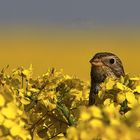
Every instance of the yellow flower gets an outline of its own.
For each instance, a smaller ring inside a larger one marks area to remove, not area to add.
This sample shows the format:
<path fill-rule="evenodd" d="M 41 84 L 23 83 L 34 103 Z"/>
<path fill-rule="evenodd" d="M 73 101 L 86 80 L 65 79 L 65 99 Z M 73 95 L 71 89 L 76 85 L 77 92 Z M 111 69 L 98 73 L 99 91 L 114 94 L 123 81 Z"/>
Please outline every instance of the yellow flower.
<path fill-rule="evenodd" d="M 8 128 L 11 128 L 17 124 L 13 121 L 8 119 L 7 118 L 4 122 L 4 126 Z"/>
<path fill-rule="evenodd" d="M 98 118 L 102 118 L 102 113 L 100 109 L 98 107 L 94 106 L 92 107 L 90 107 L 89 110 L 91 113 L 93 117 Z"/>
<path fill-rule="evenodd" d="M 130 80 L 137 81 L 139 81 L 140 79 L 139 77 L 133 77 L 131 78 L 130 79 Z"/>
<path fill-rule="evenodd" d="M 140 95 L 138 98 L 138 104 L 140 104 Z"/>
<path fill-rule="evenodd" d="M 99 127 L 103 127 L 103 125 L 102 121 L 97 119 L 94 119 L 90 121 L 89 124 L 90 126 L 94 128 Z"/>
<path fill-rule="evenodd" d="M 20 101 L 21 101 L 22 104 L 26 105 L 30 103 L 30 100 L 27 98 L 22 97 Z"/>
<path fill-rule="evenodd" d="M 120 103 L 124 102 L 126 98 L 124 93 L 118 93 L 117 95 L 117 99 L 118 103 Z"/>
<path fill-rule="evenodd" d="M 30 75 L 30 71 L 26 69 L 25 70 L 24 69 L 22 73 L 24 73 L 22 74 L 28 77 Z"/>
<path fill-rule="evenodd" d="M 109 104 L 111 105 L 106 106 L 103 108 L 106 113 L 108 113 L 109 116 L 113 116 L 117 114 L 118 114 L 118 113 L 120 109 L 120 105 L 116 106 L 115 107 L 114 103 Z"/>
<path fill-rule="evenodd" d="M 131 111 L 127 111 L 125 114 L 126 119 L 127 118 L 130 117 L 131 113 Z"/>
<path fill-rule="evenodd" d="M 77 129 L 75 127 L 71 127 L 67 130 L 68 138 L 70 140 L 79 140 L 78 137 L 77 133 Z"/>
<path fill-rule="evenodd" d="M 111 100 L 112 99 L 108 98 L 104 101 L 104 106 L 107 106 L 111 104 Z"/>
<path fill-rule="evenodd" d="M 101 91 L 98 92 L 98 97 L 101 98 L 103 94 L 103 92 Z"/>
<path fill-rule="evenodd" d="M 91 117 L 89 113 L 85 111 L 84 110 L 81 114 L 80 119 L 84 121 L 88 120 L 89 118 L 90 120 L 90 116 Z"/>
<path fill-rule="evenodd" d="M 15 104 L 13 103 L 9 103 L 8 102 L 7 107 L 2 108 L 1 113 L 8 118 L 11 118 L 12 119 L 16 117 L 17 113 L 17 108 Z"/>
<path fill-rule="evenodd" d="M 128 106 L 131 108 L 133 108 L 137 103 L 137 101 L 134 94 L 131 92 L 127 92 L 126 94 L 126 98 L 128 102 Z"/>
<path fill-rule="evenodd" d="M 136 123 L 136 127 L 140 128 L 140 121 L 137 121 Z"/>
<path fill-rule="evenodd" d="M 125 88 L 125 86 L 121 83 L 117 82 L 116 87 L 121 90 L 124 90 Z"/>
<path fill-rule="evenodd" d="M 2 124 L 3 123 L 5 118 L 4 117 L 0 112 L 0 124 Z"/>
<path fill-rule="evenodd" d="M 39 92 L 39 89 L 34 88 L 30 88 L 29 91 L 36 93 Z"/>
<path fill-rule="evenodd" d="M 112 140 L 116 140 L 118 136 L 116 135 L 115 130 L 110 127 L 108 127 L 107 129 L 106 127 L 105 135 L 107 139 Z"/>
<path fill-rule="evenodd" d="M 49 92 L 47 92 L 46 97 L 50 98 L 51 99 L 56 99 L 56 95 L 55 92 L 51 91 Z"/>
<path fill-rule="evenodd" d="M 48 104 L 49 109 L 52 110 L 56 108 L 56 104 L 49 103 L 51 104 Z"/>
<path fill-rule="evenodd" d="M 4 106 L 5 102 L 5 101 L 4 97 L 0 94 L 0 107 Z"/>
<path fill-rule="evenodd" d="M 136 92 L 140 93 L 140 85 L 138 85 L 134 91 L 135 92 Z"/>
<path fill-rule="evenodd" d="M 79 100 L 82 99 L 83 95 L 82 91 L 79 91 L 75 89 L 72 89 L 71 91 L 71 95 L 74 95 L 75 96 L 75 100 L 81 101 Z"/>
<path fill-rule="evenodd" d="M 117 119 L 112 118 L 110 121 L 111 121 L 111 125 L 120 126 L 120 124 L 121 122 Z"/>
<path fill-rule="evenodd" d="M 27 76 L 27 79 L 31 77 L 32 73 L 32 63 L 29 68 L 30 69 L 24 69 L 22 72 L 22 73 L 26 78 Z"/>
<path fill-rule="evenodd" d="M 22 128 L 18 125 L 17 124 L 13 126 L 10 130 L 12 136 L 16 136 L 21 134 L 22 132 Z"/>
<path fill-rule="evenodd" d="M 107 83 L 106 84 L 106 88 L 107 90 L 111 90 L 115 84 L 115 81 L 111 78 L 109 78 Z"/>
<path fill-rule="evenodd" d="M 20 126 L 21 125 L 15 124 L 10 130 L 11 135 L 14 136 L 19 136 L 20 137 L 24 140 L 31 139 L 30 135 L 29 135 L 28 131 L 27 131 Z"/>
<path fill-rule="evenodd" d="M 89 138 L 88 137 L 88 133 L 87 135 L 86 131 L 81 131 L 80 134 L 80 139 L 83 140 L 88 140 Z"/>

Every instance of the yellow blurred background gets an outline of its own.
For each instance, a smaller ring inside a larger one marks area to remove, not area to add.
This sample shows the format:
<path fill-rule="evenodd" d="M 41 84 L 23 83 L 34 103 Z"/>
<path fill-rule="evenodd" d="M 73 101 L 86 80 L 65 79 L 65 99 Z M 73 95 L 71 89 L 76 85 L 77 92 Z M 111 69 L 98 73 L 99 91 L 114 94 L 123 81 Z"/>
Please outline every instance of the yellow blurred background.
<path fill-rule="evenodd" d="M 1 69 L 8 64 L 10 65 L 10 69 L 15 68 L 18 66 L 23 66 L 27 67 L 31 64 L 33 64 L 34 72 L 35 76 L 42 74 L 46 72 L 48 68 L 53 67 L 57 69 L 63 69 L 64 73 L 68 74 L 72 76 L 76 76 L 84 80 L 89 80 L 90 66 L 89 61 L 92 56 L 97 52 L 106 51 L 114 53 L 120 57 L 123 62 L 126 73 L 130 73 L 132 75 L 140 75 L 140 63 L 139 65 L 140 57 L 140 46 L 139 31 L 135 30 L 128 30 L 122 31 L 121 29 L 117 30 L 118 29 L 93 30 L 95 29 L 89 30 L 70 30 L 46 29 L 41 30 L 31 29 L 25 28 L 27 29 L 13 29 L 11 30 L 1 30 L 0 37 L 0 67 Z"/>

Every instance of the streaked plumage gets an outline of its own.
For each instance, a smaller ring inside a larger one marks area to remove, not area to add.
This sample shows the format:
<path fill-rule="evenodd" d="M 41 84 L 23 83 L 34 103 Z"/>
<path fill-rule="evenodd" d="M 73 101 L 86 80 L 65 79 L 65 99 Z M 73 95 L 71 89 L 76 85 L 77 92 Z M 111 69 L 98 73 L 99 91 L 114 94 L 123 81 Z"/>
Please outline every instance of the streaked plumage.
<path fill-rule="evenodd" d="M 104 82 L 104 81 L 107 77 L 111 77 L 118 78 L 125 75 L 122 63 L 120 59 L 114 54 L 107 52 L 102 52 L 100 53 L 95 54 L 95 56 L 90 60 L 91 66 L 91 74 L 90 72 L 91 80 L 91 86 L 89 98 L 89 105 L 93 105 L 95 102 L 95 97 L 94 99 L 95 94 L 97 94 L 99 90 L 100 86 L 99 87 L 100 83 Z"/>

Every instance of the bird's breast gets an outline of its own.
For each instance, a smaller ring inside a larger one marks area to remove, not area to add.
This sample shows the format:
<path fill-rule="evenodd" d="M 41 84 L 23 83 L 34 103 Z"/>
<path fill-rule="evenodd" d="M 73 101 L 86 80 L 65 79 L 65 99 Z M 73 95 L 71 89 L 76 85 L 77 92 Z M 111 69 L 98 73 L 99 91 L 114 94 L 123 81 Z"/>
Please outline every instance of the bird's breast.
<path fill-rule="evenodd" d="M 104 81 L 106 77 L 105 71 L 104 70 L 104 66 L 92 66 L 91 71 L 91 76 L 92 80 L 96 83 L 100 83 Z"/>

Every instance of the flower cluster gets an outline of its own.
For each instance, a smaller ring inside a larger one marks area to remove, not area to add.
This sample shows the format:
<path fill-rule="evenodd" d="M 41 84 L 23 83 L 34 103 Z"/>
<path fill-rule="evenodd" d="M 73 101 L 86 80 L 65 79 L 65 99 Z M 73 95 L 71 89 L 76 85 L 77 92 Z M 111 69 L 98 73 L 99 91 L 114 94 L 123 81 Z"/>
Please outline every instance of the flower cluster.
<path fill-rule="evenodd" d="M 140 134 L 139 136 L 140 130 L 140 79 L 138 78 L 130 78 L 127 76 L 116 80 L 110 78 L 106 79 L 104 83 L 102 83 L 101 88 L 98 95 L 96 95 L 96 102 L 94 106 L 90 107 L 86 107 L 81 110 L 79 119 L 76 126 L 73 126 L 67 129 L 67 136 L 65 137 L 60 138 L 60 140 L 91 140 L 95 139 L 100 140 L 136 140 L 140 139 Z"/>
<path fill-rule="evenodd" d="M 90 86 L 88 82 L 82 81 L 80 79 L 63 74 L 62 70 L 58 71 L 52 67 L 44 74 L 35 78 L 33 76 L 33 70 L 32 65 L 27 69 L 20 67 L 15 69 L 11 72 L 7 72 L 7 68 L 3 69 L 0 73 L 0 139 L 5 140 L 12 140 L 19 139 L 23 140 L 38 139 L 47 139 L 74 140 L 91 140 L 95 139 L 100 140 L 136 140 L 140 139 L 139 132 L 140 134 L 140 81 L 139 77 L 131 78 L 128 76 L 122 77 L 119 79 L 113 79 L 109 78 L 105 80 L 105 82 L 100 85 L 101 89 L 96 96 L 95 105 L 91 107 L 88 107 L 88 99 Z"/>

